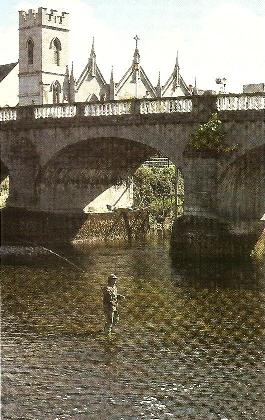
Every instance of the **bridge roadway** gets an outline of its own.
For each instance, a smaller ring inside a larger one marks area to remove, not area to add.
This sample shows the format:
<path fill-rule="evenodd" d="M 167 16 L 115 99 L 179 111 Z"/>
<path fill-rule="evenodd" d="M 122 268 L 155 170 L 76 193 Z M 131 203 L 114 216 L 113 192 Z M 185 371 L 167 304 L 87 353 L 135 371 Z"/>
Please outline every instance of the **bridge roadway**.
<path fill-rule="evenodd" d="M 185 181 L 185 216 L 206 217 L 229 222 L 230 230 L 237 234 L 250 233 L 261 229 L 259 221 L 265 211 L 265 94 L 240 94 L 238 95 L 198 96 L 174 98 L 131 100 L 96 103 L 83 103 L 7 108 L 0 109 L 0 124 L 1 162 L 4 175 L 10 174 L 10 192 L 7 207 L 31 210 L 67 213 L 80 213 L 87 204 L 108 187 L 131 175 L 140 164 L 156 152 L 166 156 L 182 170 Z M 230 145 L 239 144 L 237 151 L 226 157 L 200 156 L 192 156 L 187 153 L 187 146 L 192 135 L 201 123 L 205 123 L 213 112 L 218 112 L 226 133 L 226 142 Z"/>

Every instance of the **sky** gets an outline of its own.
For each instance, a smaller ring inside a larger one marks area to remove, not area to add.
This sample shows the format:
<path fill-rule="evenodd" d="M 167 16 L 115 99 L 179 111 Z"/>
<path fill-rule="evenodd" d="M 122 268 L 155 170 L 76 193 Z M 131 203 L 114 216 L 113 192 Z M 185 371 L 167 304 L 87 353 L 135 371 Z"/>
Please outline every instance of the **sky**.
<path fill-rule="evenodd" d="M 197 88 L 217 90 L 215 80 L 218 76 L 227 78 L 227 92 L 241 92 L 243 84 L 265 82 L 265 0 L 92 0 L 0 0 L 0 37 L 2 41 L 0 47 L 0 64 L 17 61 L 18 57 L 18 10 L 26 10 L 30 8 L 47 7 L 70 13 L 70 60 L 74 62 L 75 75 L 77 79 L 88 61 L 93 35 L 95 39 L 95 45 L 98 65 L 105 79 L 109 81 L 112 65 L 114 69 L 114 78 L 117 83 L 131 64 L 135 45 L 134 37 L 137 33 L 140 39 L 139 44 L 141 64 L 152 83 L 156 85 L 159 71 L 161 72 L 161 81 L 163 85 L 173 70 L 178 51 L 181 74 L 187 84 L 193 84 L 196 76 Z"/>

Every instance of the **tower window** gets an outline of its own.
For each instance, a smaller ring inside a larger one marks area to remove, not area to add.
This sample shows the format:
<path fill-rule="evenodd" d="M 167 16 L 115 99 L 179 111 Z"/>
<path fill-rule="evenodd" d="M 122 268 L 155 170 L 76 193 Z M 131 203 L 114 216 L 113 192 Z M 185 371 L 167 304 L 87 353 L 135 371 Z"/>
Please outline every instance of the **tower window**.
<path fill-rule="evenodd" d="M 52 83 L 50 90 L 51 91 L 52 91 L 53 100 L 53 104 L 57 104 L 60 103 L 60 99 L 61 87 L 60 83 L 56 80 L 56 81 Z"/>
<path fill-rule="evenodd" d="M 53 55 L 53 61 L 55 65 L 59 66 L 60 64 L 60 58 L 61 44 L 58 38 L 54 38 L 51 42 L 50 47 L 52 49 Z"/>
<path fill-rule="evenodd" d="M 29 39 L 27 43 L 28 60 L 28 64 L 33 64 L 34 47 L 34 43 L 33 43 L 32 39 Z"/>

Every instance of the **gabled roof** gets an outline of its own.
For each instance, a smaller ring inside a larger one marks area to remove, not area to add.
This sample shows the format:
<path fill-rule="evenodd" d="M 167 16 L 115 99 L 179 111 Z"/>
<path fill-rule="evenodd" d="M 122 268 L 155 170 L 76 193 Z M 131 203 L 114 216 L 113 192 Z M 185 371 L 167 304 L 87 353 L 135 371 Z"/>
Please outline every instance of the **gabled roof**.
<path fill-rule="evenodd" d="M 133 75 L 135 71 L 135 67 L 134 62 L 126 72 L 122 78 L 116 85 L 116 94 L 118 94 L 128 79 Z M 141 80 L 148 89 L 148 91 L 154 95 L 154 97 L 156 97 L 156 93 L 155 89 L 148 78 L 145 72 L 141 66 L 139 66 L 139 72 Z"/>
<path fill-rule="evenodd" d="M 176 63 L 173 71 L 168 79 L 165 84 L 165 85 L 162 86 L 162 96 L 170 86 L 177 82 L 179 87 L 183 90 L 186 95 L 190 95 L 191 94 L 189 89 L 184 80 L 180 74 L 180 71 L 178 61 L 178 54 L 177 56 Z"/>
<path fill-rule="evenodd" d="M 79 90 L 87 76 L 90 74 L 91 68 L 90 64 L 87 64 L 76 83 L 76 87 L 78 91 Z M 96 72 L 94 77 L 95 77 L 97 81 L 98 81 L 103 85 L 105 86 L 107 84 L 102 74 L 97 65 L 96 66 Z"/>
<path fill-rule="evenodd" d="M 77 81 L 76 86 L 76 87 L 78 91 L 87 76 L 89 75 L 93 78 L 95 77 L 99 84 L 106 86 L 106 82 L 96 63 L 96 57 L 94 41 L 94 37 L 93 36 L 93 40 L 89 59 L 87 64 Z"/>
<path fill-rule="evenodd" d="M 6 64 L 2 65 L 0 65 L 0 82 L 9 74 L 18 63 L 19 62 L 15 62 L 15 63 Z"/>
<path fill-rule="evenodd" d="M 143 84 L 146 88 L 147 91 L 151 93 L 151 96 L 156 97 L 156 91 L 154 87 L 148 78 L 145 72 L 141 66 L 140 63 L 140 55 L 139 51 L 138 46 L 139 37 L 137 35 L 133 38 L 136 42 L 135 51 L 134 50 L 133 60 L 131 65 L 119 82 L 116 85 L 116 95 L 118 95 L 122 88 L 129 79 L 131 78 L 136 81 L 136 78 L 139 77 Z"/>
<path fill-rule="evenodd" d="M 77 90 L 79 90 L 80 87 L 87 76 L 88 75 L 91 73 L 91 63 L 89 62 L 84 69 L 76 83 Z M 106 84 L 106 82 L 104 78 L 97 65 L 95 67 L 95 76 L 94 76 L 101 84 L 105 86 Z"/>
<path fill-rule="evenodd" d="M 173 72 L 165 84 L 162 88 L 162 95 L 164 95 L 165 91 L 168 89 L 171 84 L 173 84 L 176 78 L 176 76 Z M 190 91 L 184 80 L 180 74 L 179 79 L 179 86 L 183 91 L 184 89 L 185 94 L 190 95 Z"/>

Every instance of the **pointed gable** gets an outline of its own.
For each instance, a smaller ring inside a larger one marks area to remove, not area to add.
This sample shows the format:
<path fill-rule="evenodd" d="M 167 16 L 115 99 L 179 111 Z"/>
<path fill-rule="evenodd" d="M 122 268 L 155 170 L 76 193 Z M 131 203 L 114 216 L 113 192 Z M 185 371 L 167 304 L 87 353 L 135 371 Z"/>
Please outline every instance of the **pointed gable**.
<path fill-rule="evenodd" d="M 126 72 L 120 81 L 116 86 L 116 99 L 123 99 L 138 98 L 149 97 L 154 98 L 156 97 L 156 93 L 155 89 L 151 83 L 143 69 L 140 64 L 140 56 L 138 48 L 138 42 L 139 38 L 137 36 L 134 38 L 136 41 L 136 46 L 133 59 L 132 64 Z"/>
<path fill-rule="evenodd" d="M 17 106 L 18 102 L 19 78 L 18 79 L 19 66 L 17 61 L 16 63 L 12 63 L 3 65 L 0 65 L 0 107 L 11 106 Z"/>
<path fill-rule="evenodd" d="M 162 96 L 164 97 L 168 97 L 187 96 L 191 94 L 191 93 L 180 73 L 180 69 L 178 61 L 178 57 L 177 55 L 176 63 L 173 71 L 169 78 L 166 82 L 164 86 L 162 88 Z"/>
<path fill-rule="evenodd" d="M 140 65 L 138 72 L 136 73 L 134 68 L 132 65 L 127 71 L 120 81 L 116 86 L 116 99 L 121 99 L 138 98 L 149 97 L 154 98 L 157 96 L 154 88 L 147 76 L 142 67 Z"/>
<path fill-rule="evenodd" d="M 19 62 L 15 62 L 15 63 L 6 64 L 2 65 L 0 65 L 0 82 L 9 74 L 18 63 Z"/>
<path fill-rule="evenodd" d="M 83 102 L 91 101 L 100 100 L 105 97 L 108 86 L 104 78 L 97 65 L 96 61 L 96 57 L 94 45 L 94 38 L 93 41 L 89 60 L 86 66 L 80 76 L 76 84 L 76 93 L 75 97 L 76 101 Z"/>

